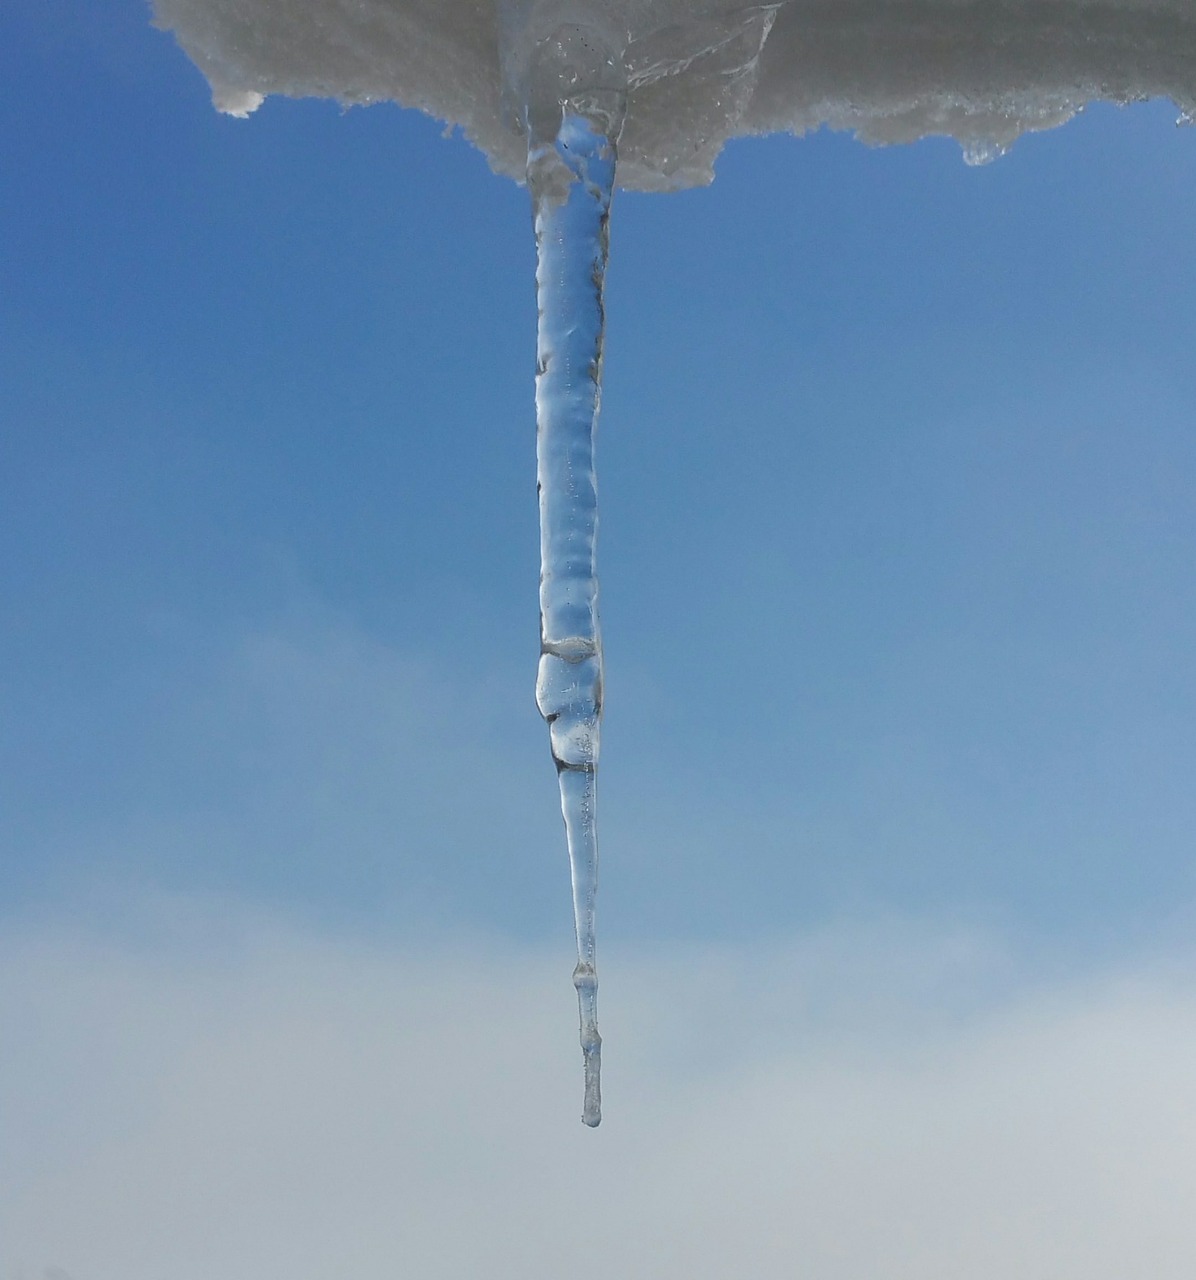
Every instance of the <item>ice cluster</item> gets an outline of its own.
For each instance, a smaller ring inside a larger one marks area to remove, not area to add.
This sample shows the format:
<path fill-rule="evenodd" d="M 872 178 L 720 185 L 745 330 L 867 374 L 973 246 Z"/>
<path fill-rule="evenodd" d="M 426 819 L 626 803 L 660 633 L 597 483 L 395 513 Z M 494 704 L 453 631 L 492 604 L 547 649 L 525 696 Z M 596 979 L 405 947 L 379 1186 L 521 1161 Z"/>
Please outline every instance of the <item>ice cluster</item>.
<path fill-rule="evenodd" d="M 735 0 L 151 0 L 158 25 L 171 31 L 210 81 L 216 107 L 235 116 L 251 113 L 268 94 L 330 97 L 350 105 L 392 100 L 461 127 L 499 172 L 521 179 L 527 153 L 511 98 L 527 58 L 563 23 L 595 30 L 613 49 L 629 94 L 620 161 L 621 186 L 666 190 L 710 181 L 714 159 L 730 136 L 785 131 L 799 134 L 820 126 L 852 130 L 870 144 L 905 141 L 931 134 L 953 135 L 976 162 L 1001 153 L 1023 132 L 1058 125 L 1090 102 L 1170 97 L 1184 114 L 1196 115 L 1196 0 L 784 0 L 754 5 Z"/>

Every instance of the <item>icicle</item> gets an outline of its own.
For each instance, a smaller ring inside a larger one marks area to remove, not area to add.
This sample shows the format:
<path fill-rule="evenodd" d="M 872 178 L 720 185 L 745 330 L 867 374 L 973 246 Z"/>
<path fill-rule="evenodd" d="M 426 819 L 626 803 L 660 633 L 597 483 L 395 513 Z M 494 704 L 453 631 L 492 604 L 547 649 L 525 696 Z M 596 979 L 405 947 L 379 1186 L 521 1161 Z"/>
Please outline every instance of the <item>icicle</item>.
<path fill-rule="evenodd" d="M 594 460 L 594 434 L 599 410 L 604 336 L 603 286 L 608 250 L 608 220 L 623 109 L 622 93 L 602 90 L 571 96 L 559 110 L 539 116 L 528 111 L 528 181 L 533 201 L 538 260 L 537 464 L 541 535 L 541 652 L 536 690 L 537 704 L 549 727 L 552 754 L 557 767 L 571 869 L 578 961 L 572 977 L 579 999 L 580 1036 L 585 1068 L 584 1123 L 594 1128 L 601 1120 L 600 1077 L 601 1038 L 598 1032 L 595 915 L 597 882 L 596 795 L 603 679 L 595 553 L 598 514 Z"/>

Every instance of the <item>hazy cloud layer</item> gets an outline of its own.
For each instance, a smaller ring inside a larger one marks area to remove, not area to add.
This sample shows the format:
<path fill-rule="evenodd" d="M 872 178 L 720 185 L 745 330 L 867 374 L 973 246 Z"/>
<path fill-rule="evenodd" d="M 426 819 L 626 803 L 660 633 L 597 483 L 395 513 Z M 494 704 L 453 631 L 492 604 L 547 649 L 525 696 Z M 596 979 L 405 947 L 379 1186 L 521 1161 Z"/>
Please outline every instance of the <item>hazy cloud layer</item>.
<path fill-rule="evenodd" d="M 1148 927 L 1187 931 L 1175 908 L 1190 901 L 1191 743 L 1184 730 L 1196 698 L 1183 663 L 1186 599 L 1165 612 L 1154 597 L 1135 597 L 1134 625 L 1151 636 L 1125 635 L 1101 613 L 1074 612 L 1097 638 L 1090 649 L 1039 620 L 991 647 L 921 634 L 904 621 L 883 664 L 868 650 L 833 659 L 825 648 L 796 664 L 766 637 L 764 667 L 784 674 L 764 701 L 743 696 L 725 649 L 709 662 L 710 700 L 694 702 L 650 642 L 636 635 L 615 646 L 602 783 L 602 938 L 763 939 L 841 916 L 882 909 L 1006 922 L 1060 950 L 1109 943 Z M 0 911 L 7 916 L 37 901 L 114 900 L 147 887 L 220 894 L 384 927 L 482 927 L 527 939 L 570 936 L 568 870 L 548 740 L 531 698 L 533 666 L 414 654 L 343 620 L 315 613 L 206 640 L 202 650 L 83 698 L 55 689 L 4 727 L 12 856 L 0 861 Z M 837 622 L 843 636 L 866 621 Z M 41 754 L 20 747 L 41 735 Z M 690 654 L 687 680 L 703 672 Z"/>
<path fill-rule="evenodd" d="M 67 1274 L 74 1280 L 322 1280 L 331 1275 L 637 1278 L 813 1275 L 828 1280 L 1187 1278 L 1196 1259 L 1191 1151 L 1196 1140 L 1196 1001 L 1185 965 L 1154 962 L 1082 979 L 1033 980 L 1001 949 L 971 935 L 918 928 L 838 929 L 775 951 L 701 951 L 608 964 L 604 994 L 608 1057 L 607 1123 L 595 1134 L 579 1125 L 580 1075 L 567 956 L 445 944 L 421 955 L 300 934 L 220 905 L 161 904 L 115 938 L 43 923 L 12 931 L 0 954 L 1 1278 Z"/>

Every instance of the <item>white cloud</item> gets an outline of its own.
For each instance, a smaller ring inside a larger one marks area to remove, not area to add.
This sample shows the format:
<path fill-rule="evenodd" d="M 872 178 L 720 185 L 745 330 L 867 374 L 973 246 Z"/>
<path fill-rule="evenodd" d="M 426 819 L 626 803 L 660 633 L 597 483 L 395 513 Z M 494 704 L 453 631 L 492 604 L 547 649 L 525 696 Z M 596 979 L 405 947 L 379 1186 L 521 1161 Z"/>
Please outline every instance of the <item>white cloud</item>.
<path fill-rule="evenodd" d="M 299 933 L 227 909 L 159 907 L 134 942 L 39 923 L 11 932 L 0 953 L 0 1115 L 0 1278 L 36 1280 L 57 1267 L 76 1280 L 323 1280 L 327 1276 L 665 1278 L 818 1276 L 819 1280 L 1086 1280 L 1190 1277 L 1196 1250 L 1190 1207 L 1196 1195 L 1196 998 L 1178 972 L 1156 963 L 1084 980 L 1036 981 L 985 940 L 921 928 L 836 930 L 784 949 L 644 957 L 604 972 L 608 1118 L 596 1134 L 579 1125 L 580 1076 L 568 958 L 475 943 L 414 953 Z"/>

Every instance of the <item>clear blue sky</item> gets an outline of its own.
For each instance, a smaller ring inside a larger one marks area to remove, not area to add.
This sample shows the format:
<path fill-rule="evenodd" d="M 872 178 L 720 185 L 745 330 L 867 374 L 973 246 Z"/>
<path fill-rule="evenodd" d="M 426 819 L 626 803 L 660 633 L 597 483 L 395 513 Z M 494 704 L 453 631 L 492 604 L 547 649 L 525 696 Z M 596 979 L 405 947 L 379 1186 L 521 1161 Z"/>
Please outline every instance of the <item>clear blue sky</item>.
<path fill-rule="evenodd" d="M 984 169 L 967 169 L 950 141 L 873 151 L 839 135 L 740 141 L 725 152 L 714 187 L 664 198 L 621 194 L 614 209 L 600 467 L 607 714 L 602 775 L 600 949 L 605 964 L 671 942 L 697 950 L 783 945 L 846 921 L 921 920 L 995 932 L 1018 953 L 1082 968 L 1183 933 L 1192 916 L 1196 817 L 1196 129 L 1176 129 L 1170 105 L 1094 109 Z M 200 76 L 137 1 L 14 0 L 0 40 L 0 595 L 0 923 L 116 919 L 135 898 L 220 902 L 355 941 L 470 934 L 550 951 L 562 994 L 545 1024 L 562 1045 L 568 1123 L 576 1088 L 567 870 L 552 765 L 531 692 L 537 654 L 532 239 L 525 192 L 492 176 L 480 154 L 414 112 L 271 100 L 247 122 L 217 116 Z M 636 1023 L 607 1011 L 608 1074 L 630 1078 Z"/>

